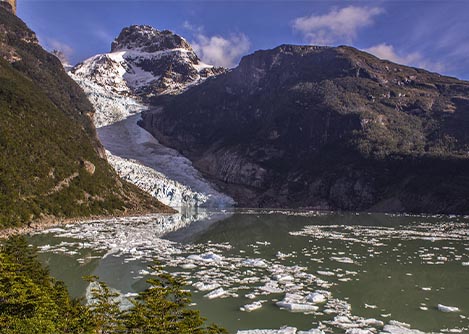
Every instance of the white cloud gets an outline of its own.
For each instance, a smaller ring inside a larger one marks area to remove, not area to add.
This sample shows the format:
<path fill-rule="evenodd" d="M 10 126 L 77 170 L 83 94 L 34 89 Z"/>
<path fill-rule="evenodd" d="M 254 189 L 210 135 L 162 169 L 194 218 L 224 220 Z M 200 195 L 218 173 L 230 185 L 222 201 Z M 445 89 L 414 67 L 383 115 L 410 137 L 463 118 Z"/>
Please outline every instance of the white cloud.
<path fill-rule="evenodd" d="M 232 34 L 228 37 L 224 37 L 219 35 L 208 36 L 204 32 L 204 28 L 201 26 L 194 25 L 187 21 L 183 22 L 183 28 L 191 32 L 194 37 L 191 44 L 196 53 L 205 63 L 217 66 L 221 66 L 229 68 L 234 67 L 238 62 L 240 57 L 244 55 L 249 51 L 251 44 L 249 38 L 245 35 L 241 33 L 236 34 Z"/>
<path fill-rule="evenodd" d="M 429 60 L 424 58 L 419 52 L 414 52 L 406 54 L 398 53 L 395 50 L 394 46 L 384 43 L 382 43 L 363 50 L 374 55 L 379 58 L 388 60 L 396 63 L 413 66 L 441 73 L 446 69 L 443 63 L 433 62 Z"/>
<path fill-rule="evenodd" d="M 67 44 L 55 39 L 51 38 L 45 38 L 44 41 L 44 48 L 52 52 L 61 60 L 62 64 L 67 65 L 69 64 L 69 60 L 74 51 L 72 47 Z"/>
<path fill-rule="evenodd" d="M 191 42 L 195 51 L 203 61 L 209 64 L 231 68 L 235 66 L 239 60 L 240 57 L 248 52 L 250 48 L 250 40 L 243 34 L 234 34 L 227 38 L 220 36 L 207 36 L 200 33 L 195 36 L 195 41 Z"/>
<path fill-rule="evenodd" d="M 182 25 L 184 29 L 188 30 L 193 33 L 202 33 L 204 29 L 203 26 L 198 26 L 193 24 L 186 20 L 187 21 L 184 21 Z"/>
<path fill-rule="evenodd" d="M 334 8 L 329 13 L 322 15 L 315 15 L 300 17 L 295 19 L 292 24 L 293 28 L 303 34 L 306 40 L 311 44 L 329 45 L 339 42 L 344 43 L 350 43 L 356 38 L 357 34 L 360 29 L 373 24 L 375 16 L 384 12 L 383 8 L 373 7 L 367 7 L 349 6 L 340 9 Z"/>

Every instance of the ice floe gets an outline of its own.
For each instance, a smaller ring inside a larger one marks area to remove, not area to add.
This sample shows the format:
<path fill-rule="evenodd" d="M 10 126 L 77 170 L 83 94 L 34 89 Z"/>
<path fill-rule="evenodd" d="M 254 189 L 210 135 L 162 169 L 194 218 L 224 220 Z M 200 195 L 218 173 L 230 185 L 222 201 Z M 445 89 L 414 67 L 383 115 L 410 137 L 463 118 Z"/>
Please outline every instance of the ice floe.
<path fill-rule="evenodd" d="M 248 304 L 245 305 L 240 308 L 241 311 L 251 312 L 255 310 L 260 309 L 262 307 L 262 303 L 261 301 L 258 301 Z"/>
<path fill-rule="evenodd" d="M 412 330 L 409 324 L 392 320 L 388 322 L 390 323 L 385 325 L 381 333 L 384 334 L 425 334 L 425 333 L 419 330 L 413 329 Z"/>
<path fill-rule="evenodd" d="M 232 242 L 177 243 L 163 238 L 166 233 L 186 227 L 195 219 L 209 220 L 213 217 L 210 211 L 200 210 L 195 213 L 177 216 L 155 216 L 98 220 L 87 224 L 67 226 L 43 232 L 52 234 L 58 238 L 58 242 L 45 244 L 40 247 L 41 252 L 73 255 L 83 262 L 82 249 L 92 249 L 100 251 L 105 257 L 122 257 L 124 262 L 141 261 L 150 263 L 154 258 L 165 265 L 167 269 L 185 280 L 193 292 L 199 297 L 198 303 L 212 303 L 212 299 L 234 298 L 235 308 L 245 312 L 270 312 L 273 306 L 283 310 L 277 312 L 289 315 L 286 311 L 306 314 L 321 321 L 318 329 L 303 331 L 294 330 L 296 334 L 307 333 L 335 332 L 358 334 L 370 333 L 417 334 L 423 333 L 406 324 L 392 320 L 385 324 L 395 314 L 377 299 L 366 298 L 357 305 L 346 297 L 338 299 L 337 289 L 356 282 L 368 276 L 366 264 L 370 253 L 386 261 L 381 262 L 384 269 L 393 260 L 404 265 L 415 261 L 419 265 L 431 262 L 460 263 L 467 258 L 467 250 L 461 245 L 468 245 L 469 238 L 460 224 L 428 227 L 423 228 L 419 226 L 394 228 L 369 226 L 366 232 L 360 226 L 316 225 L 310 231 L 308 226 L 290 234 L 294 238 L 306 238 L 306 242 L 299 248 L 290 247 L 276 248 L 276 243 L 265 240 L 254 240 L 243 245 Z M 408 267 L 397 273 L 385 273 L 383 277 L 398 277 L 412 283 L 412 288 L 426 298 L 443 289 L 442 285 L 432 287 L 433 281 L 418 282 L 419 275 Z M 281 333 L 282 329 L 239 330 L 238 333 Z M 424 240 L 415 248 L 406 250 L 406 240 Z M 139 279 L 152 274 L 150 270 L 134 270 Z M 428 305 L 419 301 L 413 307 L 417 310 L 428 311 Z M 428 238 L 428 230 L 432 231 L 433 237 L 445 242 L 436 243 Z M 449 328 L 447 332 L 454 332 L 459 328 Z M 424 316 L 432 312 L 418 312 Z M 124 290 L 124 296 L 133 297 Z M 226 212 L 225 217 L 231 216 L 231 212 Z M 450 231 L 445 238 L 443 231 Z M 242 211 L 241 215 L 253 214 Z"/>
<path fill-rule="evenodd" d="M 438 304 L 437 307 L 438 310 L 444 312 L 458 312 L 460 311 L 458 307 L 451 306 L 447 306 L 442 304 Z"/>

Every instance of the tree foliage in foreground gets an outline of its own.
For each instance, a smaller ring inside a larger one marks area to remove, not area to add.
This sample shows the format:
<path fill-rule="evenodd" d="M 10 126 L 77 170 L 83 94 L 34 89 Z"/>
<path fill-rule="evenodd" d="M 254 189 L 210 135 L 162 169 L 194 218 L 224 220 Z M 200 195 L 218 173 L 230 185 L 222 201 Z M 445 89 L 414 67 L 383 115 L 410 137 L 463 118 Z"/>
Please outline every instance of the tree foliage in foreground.
<path fill-rule="evenodd" d="M 36 250 L 28 245 L 23 237 L 11 237 L 0 246 L 0 334 L 11 334 L 15 333 L 34 334 L 78 333 L 105 334 L 119 333 L 126 334 L 220 334 L 228 332 L 215 325 L 206 326 L 199 312 L 188 307 L 191 301 L 189 292 L 183 289 L 184 285 L 180 279 L 163 272 L 160 267 L 154 267 L 155 277 L 147 281 L 151 286 L 138 295 L 132 302 L 133 306 L 126 310 L 121 310 L 118 295 L 95 276 L 84 278 L 91 284 L 92 302 L 89 306 L 82 305 L 79 300 L 71 299 L 64 284 L 51 277 L 48 271 L 42 267 L 37 258 Z"/>

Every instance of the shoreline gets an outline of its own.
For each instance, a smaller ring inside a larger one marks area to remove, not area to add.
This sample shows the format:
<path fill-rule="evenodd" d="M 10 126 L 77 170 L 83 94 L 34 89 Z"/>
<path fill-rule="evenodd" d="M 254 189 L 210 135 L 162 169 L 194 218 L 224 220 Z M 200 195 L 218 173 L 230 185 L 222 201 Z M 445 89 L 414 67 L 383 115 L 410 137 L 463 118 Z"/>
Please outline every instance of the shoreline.
<path fill-rule="evenodd" d="M 39 232 L 50 228 L 74 224 L 88 223 L 97 220 L 103 220 L 126 217 L 141 217 L 151 215 L 171 215 L 176 214 L 180 211 L 175 210 L 172 212 L 165 211 L 161 212 L 149 211 L 144 210 L 142 211 L 134 211 L 111 215 L 96 215 L 90 216 L 69 218 L 47 217 L 37 220 L 31 223 L 30 226 L 26 225 L 23 226 L 0 229 L 0 241 L 7 239 L 12 236 L 21 235 L 26 235 L 32 233 Z"/>

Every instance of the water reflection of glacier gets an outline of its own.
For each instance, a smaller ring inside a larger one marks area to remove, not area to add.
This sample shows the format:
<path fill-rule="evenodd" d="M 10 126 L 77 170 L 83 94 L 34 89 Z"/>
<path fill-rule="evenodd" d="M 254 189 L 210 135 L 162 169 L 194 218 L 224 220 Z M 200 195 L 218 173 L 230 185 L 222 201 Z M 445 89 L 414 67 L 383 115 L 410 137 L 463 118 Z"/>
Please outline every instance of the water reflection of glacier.
<path fill-rule="evenodd" d="M 350 334 L 401 333 L 424 334 L 419 330 L 410 328 L 421 328 L 429 331 L 468 333 L 469 320 L 466 316 L 469 305 L 463 293 L 467 288 L 467 269 L 469 265 L 469 217 L 430 217 L 323 213 L 280 210 L 237 210 L 232 213 L 201 210 L 189 210 L 173 216 L 152 216 L 103 220 L 46 231 L 37 237 L 33 243 L 39 246 L 46 260 L 51 259 L 51 268 L 62 272 L 58 277 L 72 284 L 78 276 L 69 276 L 69 272 L 97 275 L 125 298 L 145 288 L 145 278 L 153 272 L 149 266 L 155 258 L 169 271 L 185 280 L 193 293 L 193 300 L 201 311 L 214 321 L 220 322 L 234 333 L 244 334 L 265 333 L 273 334 L 288 333 L 302 334 L 345 333 Z M 94 258 L 94 268 L 86 267 L 86 253 Z M 456 310 L 451 314 L 441 311 L 449 308 Z M 76 295 L 83 295 L 87 287 L 83 287 Z M 248 328 L 271 328 L 263 331 Z M 278 328 L 286 324 L 296 327 Z M 64 273 L 62 267 L 70 268 Z"/>
<path fill-rule="evenodd" d="M 182 208 L 180 213 L 169 215 L 156 214 L 136 217 L 118 217 L 68 225 L 43 231 L 37 234 L 47 234 L 56 238 L 67 238 L 79 240 L 83 242 L 62 242 L 56 245 L 42 245 L 39 250 L 50 252 L 65 253 L 65 247 L 73 245 L 107 252 L 104 258 L 111 254 L 115 256 L 126 255 L 138 259 L 142 258 L 151 259 L 153 255 L 161 252 L 178 253 L 177 247 L 173 246 L 174 242 L 161 238 L 171 232 L 183 229 L 195 224 L 194 230 L 202 232 L 212 224 L 231 215 L 227 213 L 210 211 L 202 208 Z"/>

